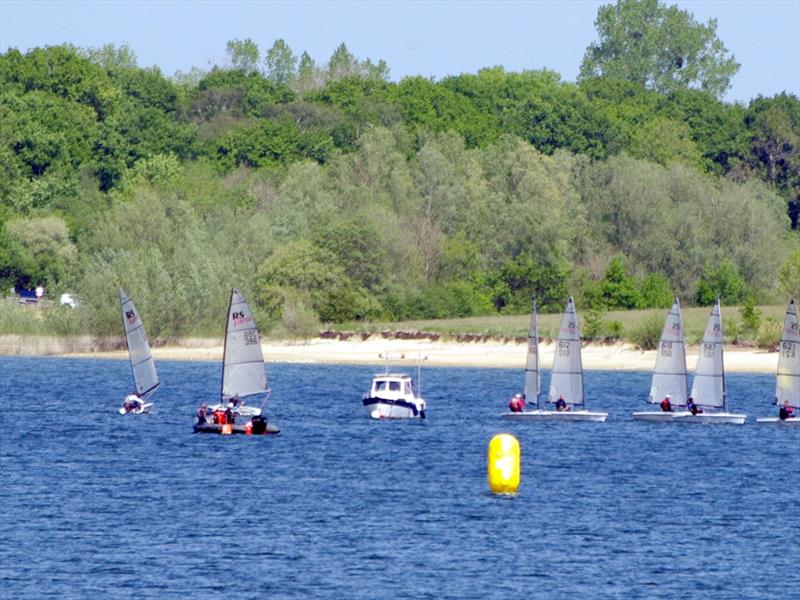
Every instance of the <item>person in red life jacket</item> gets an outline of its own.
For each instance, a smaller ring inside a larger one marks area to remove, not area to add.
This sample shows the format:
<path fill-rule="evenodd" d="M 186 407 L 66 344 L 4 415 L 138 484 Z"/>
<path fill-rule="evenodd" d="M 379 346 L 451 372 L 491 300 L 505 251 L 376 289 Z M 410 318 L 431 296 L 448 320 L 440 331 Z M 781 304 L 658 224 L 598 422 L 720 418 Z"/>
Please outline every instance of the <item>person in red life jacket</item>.
<path fill-rule="evenodd" d="M 509 402 L 508 406 L 510 411 L 515 413 L 522 412 L 524 408 L 525 404 L 524 398 L 521 394 L 517 393 L 512 398 Z"/>
<path fill-rule="evenodd" d="M 661 401 L 660 406 L 663 412 L 670 412 L 672 411 L 671 400 L 671 395 L 667 394 L 666 394 L 663 400 Z"/>
<path fill-rule="evenodd" d="M 198 409 L 196 414 L 197 420 L 197 425 L 202 425 L 207 423 L 206 416 L 206 404 L 202 403 Z"/>
<path fill-rule="evenodd" d="M 226 422 L 232 425 L 235 423 L 234 406 L 234 402 L 229 402 L 225 410 Z"/>
<path fill-rule="evenodd" d="M 792 417 L 794 412 L 794 408 L 788 405 L 782 405 L 779 410 L 778 416 L 780 420 L 785 420 Z"/>
<path fill-rule="evenodd" d="M 556 410 L 559 412 L 563 412 L 570 411 L 571 407 L 567 405 L 563 395 L 560 395 L 558 399 L 555 403 Z"/>

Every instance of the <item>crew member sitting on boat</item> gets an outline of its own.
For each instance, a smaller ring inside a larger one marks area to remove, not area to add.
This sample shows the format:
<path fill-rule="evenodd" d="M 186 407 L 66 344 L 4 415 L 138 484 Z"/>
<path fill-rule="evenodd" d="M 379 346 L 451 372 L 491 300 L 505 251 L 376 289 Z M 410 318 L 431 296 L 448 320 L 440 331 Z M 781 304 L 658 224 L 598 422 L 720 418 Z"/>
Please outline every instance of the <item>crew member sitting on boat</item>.
<path fill-rule="evenodd" d="M 260 415 L 253 415 L 251 422 L 251 433 L 254 435 L 261 435 L 265 434 L 267 427 L 267 422 L 266 418 Z"/>
<path fill-rule="evenodd" d="M 511 399 L 508 404 L 509 409 L 511 412 L 518 413 L 523 411 L 525 406 L 524 398 L 522 394 L 516 393 Z"/>
<path fill-rule="evenodd" d="M 129 394 L 125 399 L 123 404 L 123 408 L 127 414 L 141 407 L 141 401 L 139 397 L 134 394 Z"/>
<path fill-rule="evenodd" d="M 663 400 L 661 401 L 660 406 L 663 412 L 670 412 L 672 411 L 671 400 L 671 395 L 667 394 L 666 394 Z"/>
<path fill-rule="evenodd" d="M 692 415 L 696 415 L 703 412 L 701 408 L 695 403 L 692 397 L 687 398 L 687 408 L 691 413 Z"/>
<path fill-rule="evenodd" d="M 234 404 L 231 400 L 227 406 L 224 412 L 226 419 L 226 423 L 233 425 L 235 423 Z"/>
<path fill-rule="evenodd" d="M 793 415 L 794 410 L 793 407 L 786 405 L 782 405 L 779 409 L 778 416 L 780 420 L 785 420 L 791 418 Z"/>
<path fill-rule="evenodd" d="M 202 403 L 198 409 L 196 414 L 197 418 L 197 425 L 202 425 L 207 423 L 206 416 L 207 408 L 205 403 Z"/>
<path fill-rule="evenodd" d="M 571 408 L 566 402 L 563 395 L 560 395 L 558 399 L 555 403 L 556 410 L 559 412 L 563 412 L 570 411 Z"/>

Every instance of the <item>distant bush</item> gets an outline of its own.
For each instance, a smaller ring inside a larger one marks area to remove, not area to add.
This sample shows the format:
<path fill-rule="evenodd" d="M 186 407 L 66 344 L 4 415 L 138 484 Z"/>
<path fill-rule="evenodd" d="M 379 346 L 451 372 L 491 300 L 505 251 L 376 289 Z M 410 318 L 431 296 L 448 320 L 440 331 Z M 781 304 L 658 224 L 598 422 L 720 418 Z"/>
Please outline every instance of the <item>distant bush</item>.
<path fill-rule="evenodd" d="M 715 268 L 707 268 L 697 285 L 696 300 L 700 305 L 712 305 L 718 296 L 724 304 L 738 304 L 744 297 L 746 285 L 744 280 L 734 265 L 728 261 L 724 261 Z"/>
<path fill-rule="evenodd" d="M 759 331 L 756 341 L 758 347 L 772 351 L 776 351 L 780 343 L 781 331 L 781 324 L 776 318 L 769 317 Z"/>
<path fill-rule="evenodd" d="M 750 336 L 754 336 L 760 331 L 762 311 L 756 307 L 755 299 L 751 296 L 746 299 L 739 312 L 742 319 L 742 324 L 743 332 Z"/>
<path fill-rule="evenodd" d="M 663 328 L 663 319 L 657 315 L 653 315 L 639 326 L 633 329 L 631 333 L 631 339 L 637 348 L 644 350 L 652 350 L 657 348 Z"/>

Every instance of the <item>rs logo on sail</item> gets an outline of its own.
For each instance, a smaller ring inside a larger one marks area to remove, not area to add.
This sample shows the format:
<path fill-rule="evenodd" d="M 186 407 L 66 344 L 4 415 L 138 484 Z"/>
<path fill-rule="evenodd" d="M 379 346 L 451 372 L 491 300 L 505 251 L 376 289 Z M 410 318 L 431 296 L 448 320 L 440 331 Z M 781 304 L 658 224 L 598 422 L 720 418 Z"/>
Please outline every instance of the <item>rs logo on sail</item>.
<path fill-rule="evenodd" d="M 125 313 L 128 321 L 131 325 L 135 324 L 135 323 L 137 319 L 135 311 L 131 310 L 130 310 Z"/>
<path fill-rule="evenodd" d="M 244 312 L 234 312 L 230 315 L 232 316 L 234 326 L 238 326 L 246 323 L 250 321 L 250 317 L 247 317 Z"/>

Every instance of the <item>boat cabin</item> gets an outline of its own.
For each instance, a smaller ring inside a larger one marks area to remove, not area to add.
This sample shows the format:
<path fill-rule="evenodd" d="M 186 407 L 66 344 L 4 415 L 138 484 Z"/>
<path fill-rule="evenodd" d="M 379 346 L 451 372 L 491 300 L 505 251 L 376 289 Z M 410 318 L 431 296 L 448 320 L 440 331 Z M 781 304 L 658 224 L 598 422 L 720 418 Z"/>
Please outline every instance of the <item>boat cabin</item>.
<path fill-rule="evenodd" d="M 374 398 L 378 398 L 390 400 L 412 400 L 416 397 L 412 379 L 409 375 L 403 374 L 385 373 L 376 375 L 373 378 L 372 387 L 370 391 L 370 396 Z"/>

